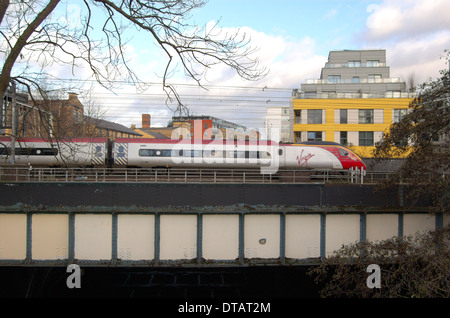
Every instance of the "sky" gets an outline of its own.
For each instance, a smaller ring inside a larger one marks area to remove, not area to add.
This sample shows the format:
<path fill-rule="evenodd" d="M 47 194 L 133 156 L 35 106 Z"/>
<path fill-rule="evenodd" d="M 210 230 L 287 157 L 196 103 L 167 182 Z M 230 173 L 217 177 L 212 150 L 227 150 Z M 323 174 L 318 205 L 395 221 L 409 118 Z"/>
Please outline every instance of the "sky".
<path fill-rule="evenodd" d="M 406 80 L 408 76 L 414 75 L 417 84 L 439 76 L 439 70 L 449 67 L 443 58 L 445 49 L 450 49 L 450 0 L 444 0 L 213 0 L 209 0 L 205 6 L 192 12 L 191 23 L 201 26 L 215 22 L 228 33 L 239 30 L 251 38 L 250 46 L 259 48 L 255 55 L 261 64 L 269 70 L 267 76 L 258 81 L 244 81 L 229 69 L 223 66 L 212 69 L 201 83 L 208 89 L 199 88 L 193 81 L 187 81 L 181 72 L 177 72 L 169 79 L 173 83 L 180 83 L 179 90 L 181 97 L 194 115 L 210 115 L 264 131 L 264 117 L 268 106 L 288 106 L 292 90 L 299 89 L 305 80 L 319 78 L 321 69 L 326 63 L 329 51 L 340 50 L 385 49 L 391 76 Z M 98 89 L 93 93 L 106 111 L 106 119 L 123 124 L 141 126 L 141 113 L 151 113 L 153 126 L 165 126 L 172 116 L 171 112 L 164 104 L 165 99 L 159 84 L 154 84 L 146 91 L 138 93 L 134 87 L 126 85 L 112 92 Z M 154 41 L 140 33 L 131 34 L 127 49 L 130 64 L 144 81 L 160 83 L 163 67 L 167 61 L 163 53 L 153 45 Z M 75 18 L 80 14 L 77 10 L 79 1 L 67 1 L 60 10 L 67 10 L 69 17 Z M 67 69 L 54 67 L 55 75 L 65 79 Z"/>

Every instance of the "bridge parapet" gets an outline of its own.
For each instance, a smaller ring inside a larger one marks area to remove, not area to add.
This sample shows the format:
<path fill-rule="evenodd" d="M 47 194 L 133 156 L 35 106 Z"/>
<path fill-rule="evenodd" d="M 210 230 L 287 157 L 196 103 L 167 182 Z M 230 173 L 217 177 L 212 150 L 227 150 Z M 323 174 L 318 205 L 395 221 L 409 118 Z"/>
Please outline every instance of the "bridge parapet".
<path fill-rule="evenodd" d="M 224 184 L 90 183 L 0 183 L 0 265 L 63 265 L 75 263 L 92 266 L 224 266 L 306 264 L 314 263 L 347 243 L 366 240 L 376 241 L 442 227 L 450 221 L 448 217 L 427 214 L 430 200 L 423 198 L 412 207 L 406 200 L 405 188 L 399 187 L 394 191 L 378 191 L 374 185 L 349 184 L 345 185 L 303 184 Z"/>

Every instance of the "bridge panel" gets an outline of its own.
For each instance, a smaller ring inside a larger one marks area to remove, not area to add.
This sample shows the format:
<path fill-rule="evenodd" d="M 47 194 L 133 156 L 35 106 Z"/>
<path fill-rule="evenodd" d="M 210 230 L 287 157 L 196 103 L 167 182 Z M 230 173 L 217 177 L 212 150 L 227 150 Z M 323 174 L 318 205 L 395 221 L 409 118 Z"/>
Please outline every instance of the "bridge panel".
<path fill-rule="evenodd" d="M 399 218 L 398 214 L 391 214 L 384 213 L 380 214 L 368 214 L 367 216 L 366 235 L 366 239 L 373 242 L 385 240 L 393 237 L 399 235 Z"/>
<path fill-rule="evenodd" d="M 118 216 L 118 258 L 123 260 L 130 261 L 153 260 L 155 253 L 155 215 L 150 215 L 122 214 Z"/>
<path fill-rule="evenodd" d="M 405 236 L 412 235 L 416 234 L 418 232 L 422 232 L 435 229 L 436 223 L 436 219 L 434 216 L 425 214 L 420 214 L 408 215 L 408 214 L 404 216 L 404 226 L 403 233 Z"/>
<path fill-rule="evenodd" d="M 203 222 L 202 245 L 203 249 L 202 257 L 207 260 L 211 261 L 213 260 L 232 261 L 239 258 L 239 215 L 236 214 L 232 215 L 214 215 L 203 215 Z"/>
<path fill-rule="evenodd" d="M 197 254 L 197 215 L 161 215 L 160 232 L 161 233 L 160 240 L 160 260 L 188 260 L 195 259 Z"/>
<path fill-rule="evenodd" d="M 68 233 L 69 229 L 68 227 L 69 221 L 68 215 L 60 214 L 34 214 L 32 217 L 32 253 L 33 259 L 40 260 L 61 260 L 68 259 L 68 241 L 69 237 Z"/>
<path fill-rule="evenodd" d="M 321 218 L 320 214 L 294 214 L 286 216 L 286 245 L 285 256 L 288 258 L 297 259 L 320 258 Z"/>
<path fill-rule="evenodd" d="M 20 259 L 22 260 L 26 258 L 27 246 L 27 216 L 24 214 L 0 214 L 0 259 Z"/>
<path fill-rule="evenodd" d="M 111 215 L 93 214 L 77 214 L 75 218 L 75 258 L 82 260 L 96 260 L 98 261 L 111 259 L 112 245 L 112 220 Z"/>
<path fill-rule="evenodd" d="M 245 216 L 244 227 L 244 233 L 245 258 L 251 259 L 256 258 L 280 258 L 280 216 L 275 214 L 255 215 L 250 214 Z"/>
<path fill-rule="evenodd" d="M 333 214 L 331 215 L 327 215 L 326 220 L 326 250 L 325 252 L 327 256 L 336 250 L 342 247 L 342 245 L 358 242 L 360 239 L 361 224 L 360 223 L 360 214 Z"/>

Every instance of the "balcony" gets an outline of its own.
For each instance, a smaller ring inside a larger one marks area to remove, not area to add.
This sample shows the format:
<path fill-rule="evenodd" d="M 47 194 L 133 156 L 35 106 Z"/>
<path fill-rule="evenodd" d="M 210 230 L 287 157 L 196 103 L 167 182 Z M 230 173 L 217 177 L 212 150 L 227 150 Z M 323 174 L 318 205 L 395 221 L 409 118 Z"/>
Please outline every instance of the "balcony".
<path fill-rule="evenodd" d="M 360 79 L 359 78 L 357 82 L 353 81 L 355 80 L 351 78 L 349 79 L 337 79 L 333 80 L 323 79 L 307 79 L 304 84 L 373 84 L 377 84 L 402 83 L 400 79 L 401 78 L 386 78 L 364 79 Z"/>
<path fill-rule="evenodd" d="M 386 67 L 386 63 L 376 62 L 375 64 L 373 60 L 372 62 L 366 63 L 359 63 L 357 64 L 353 62 L 348 63 L 334 64 L 327 63 L 325 64 L 325 68 L 350 68 L 365 67 L 369 67 L 373 68 L 374 67 Z"/>
<path fill-rule="evenodd" d="M 296 99 L 366 99 L 389 98 L 414 98 L 418 95 L 416 93 L 400 92 L 388 92 L 380 94 L 358 93 L 359 92 L 351 93 L 338 93 L 326 92 L 320 93 L 302 92 L 294 95 L 293 98 Z"/>

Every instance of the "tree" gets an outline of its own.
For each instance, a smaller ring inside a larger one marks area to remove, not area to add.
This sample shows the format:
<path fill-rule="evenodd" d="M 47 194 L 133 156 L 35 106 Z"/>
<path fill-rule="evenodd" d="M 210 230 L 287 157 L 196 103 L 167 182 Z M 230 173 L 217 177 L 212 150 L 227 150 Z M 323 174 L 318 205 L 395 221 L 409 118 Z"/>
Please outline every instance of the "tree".
<path fill-rule="evenodd" d="M 0 52 L 4 61 L 0 76 L 0 97 L 4 94 L 11 81 L 25 85 L 32 94 L 31 86 L 38 90 L 39 77 L 55 63 L 69 65 L 74 69 L 86 64 L 97 81 L 106 87 L 111 88 L 113 80 L 120 79 L 138 85 L 143 84 L 131 67 L 126 54 L 126 30 L 132 30 L 146 34 L 164 53 L 168 60 L 162 78 L 162 85 L 169 99 L 178 102 L 179 110 L 183 109 L 182 102 L 174 87 L 167 82 L 175 61 L 179 61 L 186 74 L 200 85 L 202 76 L 206 70 L 219 62 L 232 68 L 245 80 L 256 80 L 266 75 L 265 69 L 260 67 L 257 59 L 251 58 L 256 49 L 248 47 L 249 40 L 245 34 L 223 34 L 215 27 L 196 27 L 186 22 L 193 10 L 206 4 L 203 0 L 157 0 L 153 1 L 85 0 L 78 3 L 83 6 L 79 23 L 71 23 L 69 19 L 56 15 L 56 8 L 62 6 L 60 0 L 44 1 L 40 0 L 16 1 L 5 0 L 0 3 L 0 34 L 5 44 L 0 47 Z M 41 68 L 41 73 L 35 69 L 38 64 Z"/>
<path fill-rule="evenodd" d="M 311 268 L 307 274 L 314 277 L 316 282 L 324 285 L 321 293 L 321 297 L 374 298 L 450 298 L 450 225 L 441 229 L 402 238 L 395 237 L 384 241 L 376 242 L 361 242 L 344 246 L 317 266 Z M 379 281 L 380 285 L 373 286 L 371 276 L 372 271 L 369 266 L 373 264 L 378 265 L 380 270 Z"/>
<path fill-rule="evenodd" d="M 419 95 L 409 104 L 409 112 L 401 118 L 399 122 L 392 124 L 389 130 L 385 133 L 381 142 L 377 144 L 374 155 L 376 159 L 392 158 L 392 156 L 406 156 L 405 162 L 383 186 L 389 186 L 401 183 L 409 184 L 409 198 L 420 198 L 424 196 L 430 196 L 434 202 L 432 212 L 439 212 L 448 213 L 449 199 L 449 174 L 450 148 L 450 79 L 448 70 L 442 70 L 440 78 L 429 81 L 419 86 Z M 447 61 L 450 56 L 447 51 Z"/>

